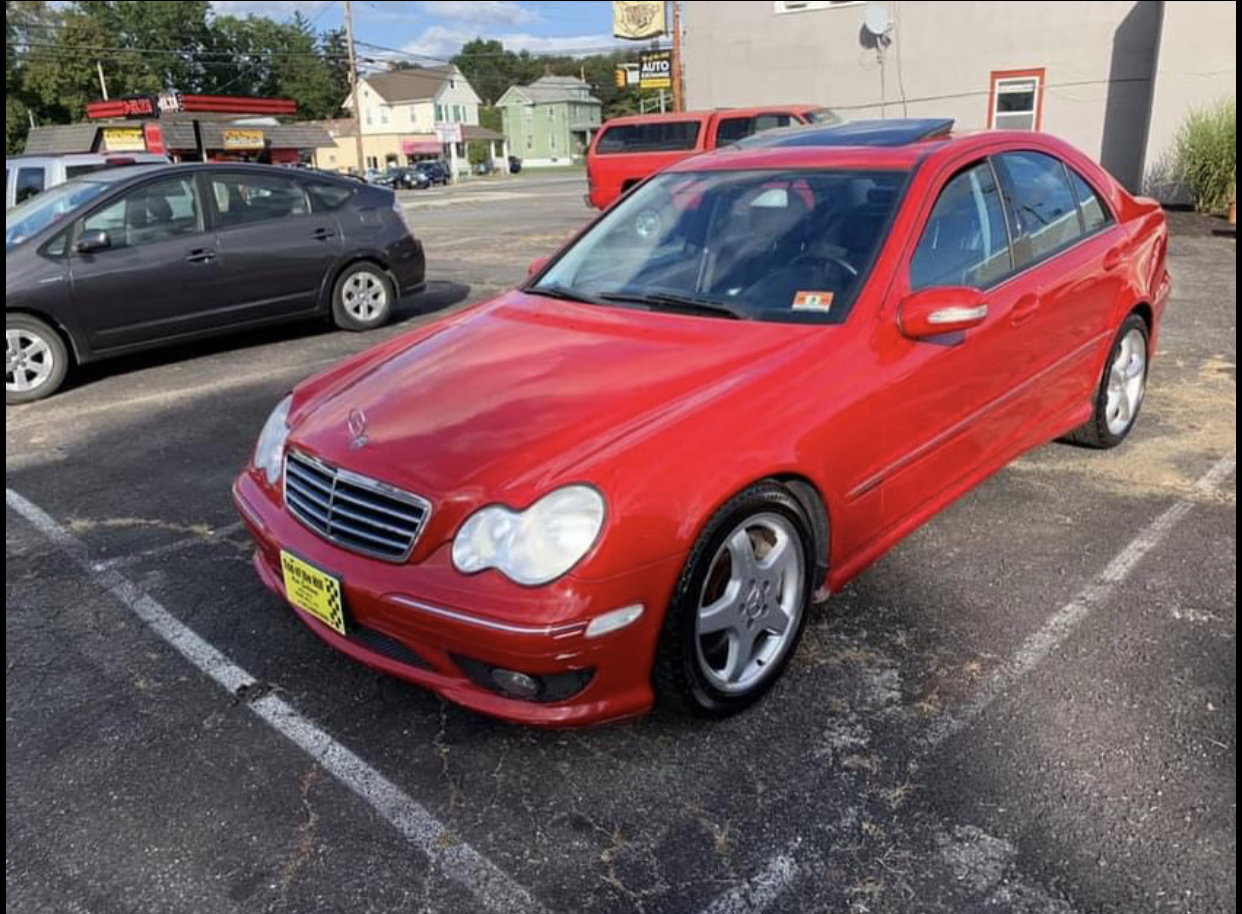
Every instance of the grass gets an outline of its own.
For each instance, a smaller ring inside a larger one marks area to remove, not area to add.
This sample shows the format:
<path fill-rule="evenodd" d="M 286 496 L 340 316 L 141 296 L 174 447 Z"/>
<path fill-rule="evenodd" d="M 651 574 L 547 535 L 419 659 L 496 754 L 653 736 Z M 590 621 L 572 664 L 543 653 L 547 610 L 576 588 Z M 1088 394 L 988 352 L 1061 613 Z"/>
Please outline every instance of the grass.
<path fill-rule="evenodd" d="M 1192 110 L 1187 116 L 1179 132 L 1175 147 L 1175 167 L 1177 175 L 1189 188 L 1197 211 L 1208 213 L 1218 213 L 1226 210 L 1235 197 L 1236 167 L 1236 98 L 1229 98 L 1207 108 Z"/>

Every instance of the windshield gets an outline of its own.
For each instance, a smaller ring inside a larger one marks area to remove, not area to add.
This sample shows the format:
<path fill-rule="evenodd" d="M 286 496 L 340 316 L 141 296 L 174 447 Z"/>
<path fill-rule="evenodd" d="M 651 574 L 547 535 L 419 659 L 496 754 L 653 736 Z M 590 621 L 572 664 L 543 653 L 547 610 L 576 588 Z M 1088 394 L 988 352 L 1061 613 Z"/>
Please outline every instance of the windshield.
<path fill-rule="evenodd" d="M 74 180 L 52 188 L 6 212 L 6 253 L 40 232 L 52 223 L 60 221 L 68 214 L 102 194 L 110 185 L 102 182 L 85 180 Z"/>
<path fill-rule="evenodd" d="M 905 182 L 905 171 L 809 170 L 720 171 L 659 174 L 622 199 L 540 277 L 528 291 L 598 303 L 718 312 L 723 316 L 770 320 L 833 322 L 842 320 L 865 281 Z"/>

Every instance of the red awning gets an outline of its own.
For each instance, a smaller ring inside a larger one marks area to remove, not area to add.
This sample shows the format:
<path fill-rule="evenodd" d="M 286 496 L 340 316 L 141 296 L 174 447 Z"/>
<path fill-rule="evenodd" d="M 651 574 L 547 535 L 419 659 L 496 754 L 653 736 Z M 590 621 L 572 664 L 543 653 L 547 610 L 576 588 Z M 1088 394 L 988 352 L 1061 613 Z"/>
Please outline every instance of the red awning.
<path fill-rule="evenodd" d="M 437 139 L 403 139 L 400 144 L 403 155 L 439 155 L 443 153 L 443 147 Z"/>

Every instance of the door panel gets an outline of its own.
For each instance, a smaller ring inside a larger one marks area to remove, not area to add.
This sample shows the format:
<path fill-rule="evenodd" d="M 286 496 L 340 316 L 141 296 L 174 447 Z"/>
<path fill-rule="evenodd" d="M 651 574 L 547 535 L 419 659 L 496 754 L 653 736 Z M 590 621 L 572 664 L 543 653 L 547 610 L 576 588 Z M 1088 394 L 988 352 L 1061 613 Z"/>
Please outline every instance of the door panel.
<path fill-rule="evenodd" d="M 1107 269 L 1105 262 L 1118 242 L 1116 232 L 1096 199 L 1097 208 L 1082 208 L 1069 171 L 1060 160 L 1039 152 L 1019 151 L 1000 154 L 997 164 L 1006 195 L 1016 216 L 1015 257 L 1031 285 L 1040 289 L 1040 302 L 1022 327 L 1040 383 L 1030 399 L 1035 413 L 1053 423 L 1074 406 L 1089 401 L 1098 380 L 1095 354 L 1109 330 L 1106 326 L 1122 284 L 1118 271 Z M 1061 431 L 1049 424 L 1047 435 Z"/>
<path fill-rule="evenodd" d="M 190 332 L 210 325 L 210 315 L 218 306 L 213 234 L 204 230 L 202 206 L 192 177 L 182 176 L 143 184 L 87 214 L 78 226 L 77 238 L 85 231 L 106 231 L 111 247 L 92 253 L 71 252 L 70 275 L 74 306 L 92 348 L 102 350 Z"/>
<path fill-rule="evenodd" d="M 218 263 L 229 308 L 237 321 L 310 313 L 317 308 L 322 281 L 342 250 L 341 230 L 334 215 L 327 213 L 312 214 L 304 188 L 294 177 L 229 171 L 203 175 L 217 231 Z"/>
<path fill-rule="evenodd" d="M 1039 303 L 1039 291 L 1027 282 L 1003 278 L 1012 273 L 1012 252 L 998 182 L 988 161 L 965 166 L 946 181 L 920 231 L 907 274 L 894 283 L 895 303 L 881 329 L 880 353 L 891 379 L 885 397 L 877 404 L 875 427 L 884 437 L 885 455 L 869 485 L 881 486 L 886 529 L 899 526 L 924 510 L 955 483 L 985 468 L 1024 423 L 1023 400 L 1031 365 L 1021 327 L 1027 313 Z M 915 342 L 902 336 L 897 325 L 895 304 L 910 293 L 924 288 L 965 286 L 983 289 L 989 313 L 983 325 L 959 335 Z"/>

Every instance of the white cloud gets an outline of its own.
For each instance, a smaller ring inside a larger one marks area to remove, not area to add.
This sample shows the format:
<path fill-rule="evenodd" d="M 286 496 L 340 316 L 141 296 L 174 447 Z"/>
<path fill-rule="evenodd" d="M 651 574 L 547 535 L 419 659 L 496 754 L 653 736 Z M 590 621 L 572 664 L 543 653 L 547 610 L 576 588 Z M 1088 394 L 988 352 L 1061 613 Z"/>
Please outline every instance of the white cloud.
<path fill-rule="evenodd" d="M 291 18 L 296 11 L 302 10 L 304 14 L 312 15 L 318 12 L 321 4 L 311 3 L 304 0 L 250 0 L 213 0 L 211 5 L 212 11 L 215 15 L 233 16 L 243 18 L 250 15 L 263 16 L 274 19 L 282 19 Z"/>
<path fill-rule="evenodd" d="M 524 50 L 539 53 L 590 53 L 620 45 L 610 34 L 595 34 L 568 36 L 542 36 L 525 33 L 489 34 L 481 37 L 500 41 L 506 50 L 519 51 Z M 402 46 L 402 50 L 409 54 L 445 59 L 452 57 L 465 43 L 481 36 L 477 30 L 468 27 L 435 25 L 428 28 L 420 35 Z"/>
<path fill-rule="evenodd" d="M 527 24 L 538 20 L 538 14 L 520 3 L 509 0 L 473 0 L 473 2 L 462 2 L 426 0 L 420 4 L 426 13 L 441 18 L 478 25 L 488 24 L 509 25 L 518 25 Z"/>

